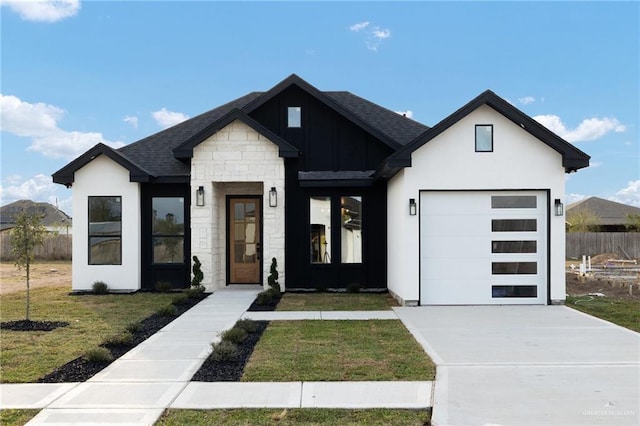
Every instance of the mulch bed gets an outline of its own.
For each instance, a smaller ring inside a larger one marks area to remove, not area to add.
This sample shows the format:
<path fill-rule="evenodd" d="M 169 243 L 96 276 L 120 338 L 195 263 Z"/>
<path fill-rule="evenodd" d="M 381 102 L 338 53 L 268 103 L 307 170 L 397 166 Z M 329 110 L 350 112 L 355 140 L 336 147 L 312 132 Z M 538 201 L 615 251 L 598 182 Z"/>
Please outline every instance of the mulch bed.
<path fill-rule="evenodd" d="M 176 306 L 177 314 L 173 316 L 154 314 L 141 321 L 139 329 L 132 333 L 133 337 L 132 342 L 126 345 L 101 345 L 109 350 L 114 360 L 118 358 L 154 334 L 172 321 L 178 316 L 184 313 L 203 299 L 207 297 L 211 293 L 203 293 L 200 298 L 189 299 L 182 304 Z M 113 362 L 92 362 L 87 360 L 82 357 L 79 357 L 60 367 L 38 380 L 39 383 L 45 383 L 84 382 Z"/>
<path fill-rule="evenodd" d="M 208 382 L 227 381 L 239 381 L 243 374 L 245 366 L 249 359 L 255 346 L 270 322 L 266 321 L 255 321 L 257 328 L 256 332 L 248 334 L 247 338 L 241 343 L 237 345 L 240 353 L 238 358 L 232 361 L 215 361 L 209 357 L 193 377 L 192 381 Z"/>
<path fill-rule="evenodd" d="M 3 329 L 15 331 L 51 331 L 61 327 L 65 327 L 69 325 L 69 322 L 57 321 L 43 321 L 21 320 L 15 321 L 9 321 L 0 323 L 0 329 Z"/>

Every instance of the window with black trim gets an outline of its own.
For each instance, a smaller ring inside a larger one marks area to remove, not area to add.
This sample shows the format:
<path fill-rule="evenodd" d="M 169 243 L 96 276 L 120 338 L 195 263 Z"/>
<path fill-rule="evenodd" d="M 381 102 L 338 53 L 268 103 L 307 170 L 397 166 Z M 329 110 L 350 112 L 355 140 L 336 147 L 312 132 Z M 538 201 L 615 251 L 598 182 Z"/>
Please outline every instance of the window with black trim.
<path fill-rule="evenodd" d="M 493 152 L 493 125 L 475 125 L 475 152 Z"/>
<path fill-rule="evenodd" d="M 89 247 L 88 260 L 90 265 L 122 265 L 122 200 L 120 196 L 91 196 L 88 198 L 89 218 L 89 230 L 88 228 Z"/>
<path fill-rule="evenodd" d="M 184 263 L 184 197 L 154 197 L 152 201 L 153 227 L 152 231 L 153 251 L 153 264 L 167 264 Z"/>
<path fill-rule="evenodd" d="M 288 107 L 288 124 L 287 124 L 289 128 L 300 128 L 301 126 L 301 107 L 297 106 L 298 107 Z"/>

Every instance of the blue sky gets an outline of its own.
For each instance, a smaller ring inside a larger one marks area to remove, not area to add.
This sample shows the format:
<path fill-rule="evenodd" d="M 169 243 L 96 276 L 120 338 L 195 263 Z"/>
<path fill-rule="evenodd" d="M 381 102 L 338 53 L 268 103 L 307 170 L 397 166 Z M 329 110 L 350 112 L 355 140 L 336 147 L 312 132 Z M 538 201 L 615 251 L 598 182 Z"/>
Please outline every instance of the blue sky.
<path fill-rule="evenodd" d="M 1 0 L 1 113 L 2 161 L 0 198 L 3 205 L 18 199 L 56 202 L 69 213 L 71 191 L 51 182 L 51 174 L 98 142 L 123 146 L 252 91 L 268 89 L 294 72 L 321 90 L 346 90 L 432 126 L 488 88 L 592 156 L 591 167 L 566 177 L 567 203 L 592 195 L 640 206 L 639 100 L 640 96 L 640 5 L 636 2 L 513 2 L 100 2 L 71 0 L 33 2 Z"/>

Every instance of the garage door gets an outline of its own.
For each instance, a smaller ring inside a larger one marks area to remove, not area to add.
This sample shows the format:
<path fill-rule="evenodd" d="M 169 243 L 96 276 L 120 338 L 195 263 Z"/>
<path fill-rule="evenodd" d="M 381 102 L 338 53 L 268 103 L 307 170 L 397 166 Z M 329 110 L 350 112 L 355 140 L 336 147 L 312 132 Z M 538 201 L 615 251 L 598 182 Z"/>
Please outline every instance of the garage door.
<path fill-rule="evenodd" d="M 421 305 L 500 304 L 545 304 L 547 287 L 547 194 L 543 191 L 485 191 L 422 191 L 420 198 L 420 297 Z"/>

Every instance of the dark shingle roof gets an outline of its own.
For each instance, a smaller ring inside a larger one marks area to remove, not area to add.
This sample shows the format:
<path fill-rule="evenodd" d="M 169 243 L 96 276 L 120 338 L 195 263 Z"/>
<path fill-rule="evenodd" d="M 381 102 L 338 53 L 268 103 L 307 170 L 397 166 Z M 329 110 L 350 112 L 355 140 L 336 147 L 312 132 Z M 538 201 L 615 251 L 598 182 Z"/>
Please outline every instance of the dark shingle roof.
<path fill-rule="evenodd" d="M 72 221 L 71 217 L 66 214 L 49 203 L 43 202 L 36 202 L 29 200 L 19 200 L 0 207 L 0 221 L 5 229 L 15 223 L 16 216 L 24 212 L 30 215 L 40 215 L 42 219 L 42 226 L 53 226 L 63 224 L 71 225 Z"/>
<path fill-rule="evenodd" d="M 627 215 L 640 215 L 640 208 L 596 197 L 590 197 L 583 200 L 570 204 L 567 208 L 567 215 L 582 211 L 590 212 L 598 216 L 600 225 L 624 225 L 627 221 Z"/>

